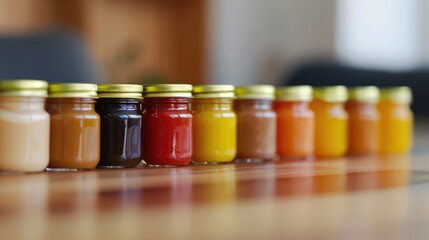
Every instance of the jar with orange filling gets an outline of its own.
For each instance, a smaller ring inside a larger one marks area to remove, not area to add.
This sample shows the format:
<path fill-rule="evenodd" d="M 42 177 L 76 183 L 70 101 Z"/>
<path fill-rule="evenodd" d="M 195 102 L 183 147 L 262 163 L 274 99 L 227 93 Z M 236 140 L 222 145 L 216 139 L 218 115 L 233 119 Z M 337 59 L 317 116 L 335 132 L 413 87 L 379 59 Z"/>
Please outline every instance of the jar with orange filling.
<path fill-rule="evenodd" d="M 277 88 L 276 92 L 276 100 L 274 104 L 274 109 L 277 114 L 277 153 L 280 157 L 295 158 L 306 158 L 313 155 L 314 147 L 314 114 L 309 108 L 309 103 L 312 99 L 312 87 L 308 86 L 294 86 L 290 87 Z"/>
<path fill-rule="evenodd" d="M 379 149 L 379 154 L 406 154 L 411 150 L 413 139 L 413 114 L 410 108 L 410 106 L 412 99 L 412 93 L 410 88 L 406 87 L 394 87 L 381 90 L 381 100 L 378 105 L 378 109 L 380 113 L 380 126 Z"/>
<path fill-rule="evenodd" d="M 348 155 L 365 155 L 377 153 L 378 143 L 379 122 L 380 118 L 377 108 L 377 104 L 379 100 L 379 91 L 377 87 L 371 86 L 359 87 L 349 89 L 349 99 L 346 103 L 345 107 L 349 117 L 348 124 L 348 149 L 347 151 Z"/>
<path fill-rule="evenodd" d="M 46 108 L 50 115 L 51 122 L 50 131 L 50 159 L 48 168 L 53 169 L 90 169 L 95 168 L 100 159 L 100 118 L 95 109 L 95 104 L 96 92 L 98 88 L 96 84 L 74 83 L 65 83 L 61 84 L 51 84 L 49 87 L 49 97 L 47 101 Z"/>
<path fill-rule="evenodd" d="M 315 115 L 315 140 L 314 138 L 315 156 L 318 158 L 338 158 L 344 156 L 347 150 L 347 122 L 348 116 L 344 108 L 344 104 L 347 99 L 347 89 L 343 86 L 332 86 L 328 87 L 318 88 L 314 90 L 314 100 L 310 106 Z"/>

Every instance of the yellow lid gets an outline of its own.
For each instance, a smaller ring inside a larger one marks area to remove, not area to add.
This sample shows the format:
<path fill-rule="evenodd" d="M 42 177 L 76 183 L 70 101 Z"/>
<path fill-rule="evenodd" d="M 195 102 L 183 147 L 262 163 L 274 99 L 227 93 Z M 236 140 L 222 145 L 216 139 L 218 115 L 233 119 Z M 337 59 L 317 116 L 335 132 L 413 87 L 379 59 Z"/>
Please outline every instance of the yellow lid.
<path fill-rule="evenodd" d="M 7 80 L 5 81 L 0 81 L 0 96 L 13 96 L 34 97 L 47 97 L 48 82 L 40 80 Z"/>
<path fill-rule="evenodd" d="M 188 84 L 156 84 L 154 85 L 145 85 L 144 88 L 144 96 L 145 98 L 152 97 L 178 97 L 191 98 L 192 96 L 192 85 Z"/>
<path fill-rule="evenodd" d="M 302 86 L 298 86 L 280 87 L 276 89 L 276 99 L 280 100 L 289 101 L 311 101 L 313 97 L 313 89 L 311 86 L 303 85 Z"/>
<path fill-rule="evenodd" d="M 412 101 L 412 91 L 409 87 L 405 86 L 399 86 L 401 87 L 397 87 L 385 88 L 381 89 L 381 99 L 384 100 L 391 101 L 397 103 L 410 104 Z"/>
<path fill-rule="evenodd" d="M 343 102 L 347 101 L 348 97 L 347 88 L 344 86 L 330 86 L 326 87 L 314 88 L 314 99 L 320 100 L 328 102 Z"/>
<path fill-rule="evenodd" d="M 271 85 L 248 85 L 250 86 L 237 87 L 235 90 L 236 97 L 240 99 L 266 99 L 270 100 L 274 99 L 275 87 Z"/>
<path fill-rule="evenodd" d="M 198 86 L 194 86 L 193 90 L 193 94 L 194 98 L 234 98 L 235 96 L 235 87 L 232 85 L 200 85 Z"/>
<path fill-rule="evenodd" d="M 362 87 L 358 87 L 350 88 L 348 91 L 349 96 L 349 100 L 351 100 L 359 102 L 372 103 L 376 103 L 378 102 L 380 97 L 380 93 L 378 88 L 374 86 L 364 86 Z"/>
<path fill-rule="evenodd" d="M 139 99 L 143 98 L 143 87 L 142 85 L 134 84 L 99 84 L 98 87 L 98 97 L 101 98 L 134 98 Z"/>
<path fill-rule="evenodd" d="M 98 88 L 96 84 L 80 83 L 61 83 L 57 84 L 50 84 L 49 87 L 49 97 L 54 98 L 97 98 L 97 90 Z"/>

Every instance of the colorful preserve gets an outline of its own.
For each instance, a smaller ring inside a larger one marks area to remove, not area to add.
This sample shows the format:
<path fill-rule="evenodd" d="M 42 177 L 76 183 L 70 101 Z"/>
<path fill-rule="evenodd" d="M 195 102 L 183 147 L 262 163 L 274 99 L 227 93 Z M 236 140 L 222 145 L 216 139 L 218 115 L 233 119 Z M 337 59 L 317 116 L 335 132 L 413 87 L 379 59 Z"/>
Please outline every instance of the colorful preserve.
<path fill-rule="evenodd" d="M 347 150 L 348 139 L 347 134 L 347 121 L 348 117 L 343 105 L 347 99 L 347 89 L 343 86 L 331 86 L 329 87 L 316 88 L 314 91 L 314 100 L 310 106 L 314 113 L 315 119 L 314 153 L 317 158 L 336 158 L 344 156 Z"/>
<path fill-rule="evenodd" d="M 98 86 L 98 98 L 96 104 L 96 110 L 101 119 L 100 161 L 96 167 L 114 168 L 131 167 L 137 166 L 143 160 L 141 135 L 142 131 L 142 115 L 141 106 L 143 87 L 142 85 L 126 84 L 102 84 Z"/>
<path fill-rule="evenodd" d="M 197 163 L 221 163 L 234 161 L 237 151 L 236 147 L 237 123 L 237 117 L 233 110 L 234 86 L 230 85 L 202 85 L 193 87 L 193 94 L 194 98 L 192 104 L 192 109 L 194 117 L 194 145 L 193 160 Z"/>
<path fill-rule="evenodd" d="M 144 94 L 143 131 L 144 160 L 148 164 L 152 166 L 181 165 L 186 165 L 192 160 L 193 142 L 192 125 L 193 127 L 193 118 L 189 108 L 192 88 L 192 85 L 184 84 L 160 84 L 158 85 L 148 85 L 144 86 Z"/>
<path fill-rule="evenodd" d="M 50 133 L 50 155 L 49 168 L 89 169 L 95 168 L 100 159 L 100 118 L 95 109 L 95 105 L 97 85 L 93 84 L 77 83 L 66 83 L 62 84 L 51 84 L 49 87 L 49 97 L 47 101 L 46 108 L 50 115 L 51 122 Z"/>
<path fill-rule="evenodd" d="M 392 87 L 392 88 L 381 89 L 381 99 L 378 105 L 378 109 L 380 113 L 380 126 L 379 149 L 379 154 L 404 154 L 409 152 L 412 148 L 413 132 L 413 114 L 410 108 L 410 105 L 412 101 L 412 93 L 410 88 L 406 87 Z"/>
<path fill-rule="evenodd" d="M 45 110 L 44 106 L 47 95 L 48 82 L 37 80 L 10 80 L 0 82 L 0 151 L 1 155 L 0 162 L 0 171 L 17 172 L 36 172 L 43 171 L 49 163 L 49 126 L 50 122 L 48 113 Z"/>
<path fill-rule="evenodd" d="M 374 154 L 377 152 L 379 141 L 379 129 L 380 117 L 377 108 L 377 104 L 379 100 L 379 88 L 371 86 L 367 86 L 365 87 L 358 87 L 349 89 L 349 99 L 346 103 L 345 107 L 348 114 L 348 155 L 363 155 Z"/>
<path fill-rule="evenodd" d="M 270 85 L 253 85 L 249 86 L 236 88 L 236 98 L 234 101 L 234 109 L 237 116 L 237 159 L 244 160 L 273 160 L 276 155 L 276 114 L 273 110 L 273 101 L 275 93 L 275 88 Z"/>
<path fill-rule="evenodd" d="M 280 157 L 293 158 L 307 158 L 313 155 L 314 149 L 314 114 L 309 108 L 309 103 L 312 99 L 313 89 L 309 86 L 293 86 L 289 87 L 285 87 L 277 88 L 276 93 L 276 100 L 274 104 L 274 108 L 277 114 L 277 153 Z"/>

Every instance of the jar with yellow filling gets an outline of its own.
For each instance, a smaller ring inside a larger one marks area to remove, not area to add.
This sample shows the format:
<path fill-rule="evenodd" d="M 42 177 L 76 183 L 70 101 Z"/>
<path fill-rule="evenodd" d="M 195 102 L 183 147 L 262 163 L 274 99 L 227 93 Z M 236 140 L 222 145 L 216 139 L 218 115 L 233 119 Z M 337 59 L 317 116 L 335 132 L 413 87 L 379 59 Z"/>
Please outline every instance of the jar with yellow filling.
<path fill-rule="evenodd" d="M 230 85 L 202 85 L 193 87 L 193 94 L 194 98 L 192 102 L 193 120 L 193 132 L 194 136 L 193 141 L 193 161 L 197 163 L 223 163 L 233 161 L 237 153 L 236 145 L 237 117 L 233 110 L 234 86 Z"/>
<path fill-rule="evenodd" d="M 378 146 L 379 127 L 380 117 L 377 108 L 377 104 L 379 100 L 379 88 L 372 86 L 367 86 L 365 87 L 358 87 L 349 89 L 349 99 L 345 106 L 349 117 L 348 124 L 348 155 L 363 155 L 376 154 Z"/>
<path fill-rule="evenodd" d="M 314 100 L 310 106 L 314 113 L 315 119 L 314 153 L 317 158 L 338 158 L 344 156 L 347 150 L 347 124 L 348 116 L 344 108 L 344 104 L 347 99 L 347 89 L 343 86 L 331 86 L 329 87 L 316 88 L 314 91 Z"/>
<path fill-rule="evenodd" d="M 410 105 L 412 101 L 412 93 L 410 88 L 406 87 L 394 87 L 381 90 L 381 100 L 378 105 L 378 109 L 380 113 L 380 126 L 379 149 L 379 154 L 405 154 L 411 151 L 413 139 L 413 114 L 410 108 Z"/>

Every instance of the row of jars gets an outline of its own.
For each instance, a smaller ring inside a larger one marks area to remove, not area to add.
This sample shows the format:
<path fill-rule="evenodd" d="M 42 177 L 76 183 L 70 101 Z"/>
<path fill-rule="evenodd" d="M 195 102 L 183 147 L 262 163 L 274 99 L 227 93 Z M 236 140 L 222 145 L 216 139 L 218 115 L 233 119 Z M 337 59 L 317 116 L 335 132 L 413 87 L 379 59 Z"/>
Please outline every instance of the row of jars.
<path fill-rule="evenodd" d="M 318 158 L 336 158 L 344 155 L 389 154 L 405 154 L 411 149 L 413 116 L 410 110 L 411 92 L 407 86 L 384 89 L 380 93 L 377 87 L 360 87 L 348 90 L 341 85 L 314 89 L 309 86 L 297 86 L 276 88 L 268 85 L 258 85 L 235 88 L 231 85 L 203 85 L 193 87 L 187 84 L 162 84 L 145 86 L 129 84 L 50 84 L 37 80 L 0 81 L 0 151 L 2 155 L 0 162 L 0 171 L 42 172 L 46 167 L 54 169 L 91 169 L 97 167 L 134 167 L 143 160 L 150 166 L 185 165 L 192 161 L 196 163 L 219 163 L 230 162 L 235 159 L 248 160 L 271 160 L 277 157 L 304 159 L 314 156 Z"/>

